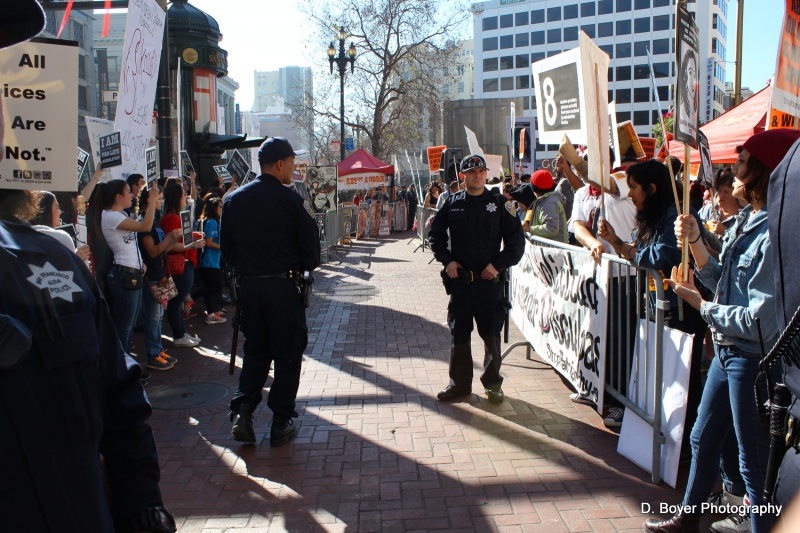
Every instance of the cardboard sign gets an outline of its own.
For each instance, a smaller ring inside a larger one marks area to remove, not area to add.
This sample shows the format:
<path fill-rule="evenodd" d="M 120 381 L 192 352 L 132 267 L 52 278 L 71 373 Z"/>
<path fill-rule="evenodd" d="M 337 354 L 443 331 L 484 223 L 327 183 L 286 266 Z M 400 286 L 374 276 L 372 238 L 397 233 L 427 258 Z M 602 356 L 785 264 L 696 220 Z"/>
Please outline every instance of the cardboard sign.
<path fill-rule="evenodd" d="M 618 130 L 619 146 L 621 157 L 627 156 L 632 156 L 638 159 L 644 159 L 646 155 L 638 137 L 632 124 L 631 121 L 625 121 L 618 124 Z"/>
<path fill-rule="evenodd" d="M 639 141 L 645 154 L 645 159 L 651 159 L 655 157 L 656 139 L 647 137 L 639 137 Z"/>
<path fill-rule="evenodd" d="M 181 167 L 181 171 L 182 175 L 188 176 L 195 171 L 189 155 L 187 151 L 181 150 L 179 153 L 180 157 Z"/>
<path fill-rule="evenodd" d="M 387 217 L 381 217 L 379 227 L 379 236 L 390 236 L 390 228 L 389 221 Z"/>
<path fill-rule="evenodd" d="M 236 149 L 234 152 L 226 167 L 226 169 L 236 183 L 242 185 L 246 185 L 245 179 L 250 171 L 250 167 L 242 155 Z"/>
<path fill-rule="evenodd" d="M 163 169 L 162 173 L 163 173 L 164 178 L 179 177 L 180 177 L 178 170 L 172 169 Z"/>
<path fill-rule="evenodd" d="M 222 183 L 231 183 L 232 178 L 230 174 L 227 170 L 226 166 L 222 165 L 217 166 L 213 166 L 214 171 L 218 176 L 221 179 Z"/>
<path fill-rule="evenodd" d="M 96 163 L 101 161 L 100 154 L 100 147 L 99 138 L 114 131 L 114 122 L 96 117 L 87 117 L 85 119 L 93 161 Z M 119 174 L 120 168 L 112 168 L 110 169 L 105 169 L 99 180 L 102 183 L 108 182 Z"/>
<path fill-rule="evenodd" d="M 89 157 L 89 153 L 85 151 L 78 147 L 77 178 L 78 182 L 80 182 L 83 172 L 85 168 L 88 163 Z"/>
<path fill-rule="evenodd" d="M 253 180 L 257 178 L 257 174 L 253 171 L 249 171 L 247 175 L 243 181 L 242 185 L 245 185 L 253 181 Z"/>
<path fill-rule="evenodd" d="M 469 150 L 469 154 L 475 154 L 483 156 L 484 153 L 478 142 L 476 134 L 466 126 L 464 126 L 465 131 L 467 139 Z M 441 153 L 440 156 L 439 163 L 441 163 Z M 430 156 L 429 159 L 430 162 Z"/>
<path fill-rule="evenodd" d="M 117 107 L 114 130 L 121 132 L 121 145 L 123 162 L 119 177 L 124 178 L 133 173 L 146 174 L 145 150 L 149 147 L 152 133 L 153 112 L 162 45 L 166 14 L 156 0 L 138 0 L 129 4 L 126 20 L 126 28 L 122 51 L 122 62 L 120 73 Z"/>
<path fill-rule="evenodd" d="M 677 79 L 675 94 L 675 101 L 674 136 L 677 141 L 697 149 L 697 138 L 700 100 L 699 79 L 699 48 L 698 29 L 691 15 L 680 2 L 677 7 L 676 37 L 677 49 L 676 63 Z"/>
<path fill-rule="evenodd" d="M 338 171 L 336 166 L 314 167 L 310 166 L 306 168 L 305 184 L 311 205 L 314 213 L 324 213 L 330 210 L 336 210 L 337 204 L 337 191 Z"/>
<path fill-rule="evenodd" d="M 443 151 L 446 150 L 446 146 L 436 146 L 427 148 L 427 152 L 429 163 L 429 172 L 436 172 L 439 170 Z"/>
<path fill-rule="evenodd" d="M 800 14 L 795 8 L 798 2 L 791 0 L 786 0 L 783 25 L 779 40 L 780 44 L 777 57 L 776 72 L 771 88 L 771 107 L 792 117 L 800 115 L 800 56 L 797 52 L 800 48 Z"/>
<path fill-rule="evenodd" d="M 542 144 L 560 144 L 563 134 L 567 134 L 574 143 L 586 144 L 587 134 L 584 129 L 585 103 L 582 97 L 584 87 L 580 61 L 580 47 L 537 61 L 532 65 L 536 102 L 539 116 L 538 125 L 538 136 Z"/>
<path fill-rule="evenodd" d="M 715 187 L 714 179 L 714 175 L 711 158 L 709 142 L 707 136 L 700 129 L 699 134 L 699 147 L 701 158 L 701 166 L 700 179 L 711 185 L 713 187 Z"/>
<path fill-rule="evenodd" d="M 76 192 L 78 186 L 75 176 L 65 163 L 74 156 L 78 140 L 76 124 L 78 116 L 77 100 L 78 78 L 76 66 L 78 62 L 78 42 L 44 39 L 37 39 L 0 50 L 0 72 L 2 72 L 4 116 L 2 158 L 0 162 L 0 187 L 7 189 L 20 189 Z"/>
<path fill-rule="evenodd" d="M 192 233 L 192 229 L 191 212 L 187 210 L 180 213 L 181 222 L 183 238 L 183 242 L 184 246 L 188 246 L 194 241 Z"/>
<path fill-rule="evenodd" d="M 121 133 L 119 131 L 99 137 L 100 157 L 102 168 L 109 168 L 123 165 L 122 164 L 121 137 Z"/>
<path fill-rule="evenodd" d="M 146 182 L 149 186 L 150 183 L 158 178 L 158 164 L 157 158 L 156 147 L 152 147 L 145 150 L 146 166 Z"/>

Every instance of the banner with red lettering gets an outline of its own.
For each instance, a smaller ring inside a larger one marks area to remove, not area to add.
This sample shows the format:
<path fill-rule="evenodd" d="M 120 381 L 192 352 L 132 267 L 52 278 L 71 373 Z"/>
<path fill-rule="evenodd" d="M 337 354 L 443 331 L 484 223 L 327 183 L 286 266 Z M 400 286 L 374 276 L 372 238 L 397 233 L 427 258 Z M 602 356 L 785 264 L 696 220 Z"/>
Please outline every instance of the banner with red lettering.
<path fill-rule="evenodd" d="M 370 189 L 381 186 L 386 186 L 388 175 L 373 172 L 373 173 L 354 174 L 345 176 L 338 176 L 338 190 L 355 190 Z"/>

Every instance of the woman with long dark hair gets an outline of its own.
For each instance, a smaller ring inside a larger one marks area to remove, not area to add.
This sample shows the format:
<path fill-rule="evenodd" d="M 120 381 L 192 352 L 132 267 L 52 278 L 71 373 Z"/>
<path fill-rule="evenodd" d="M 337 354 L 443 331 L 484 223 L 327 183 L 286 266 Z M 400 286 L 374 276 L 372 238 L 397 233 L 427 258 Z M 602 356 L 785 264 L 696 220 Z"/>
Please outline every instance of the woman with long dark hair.
<path fill-rule="evenodd" d="M 167 260 L 169 269 L 178 292 L 177 296 L 169 300 L 166 311 L 168 321 L 172 330 L 173 342 L 174 347 L 193 347 L 200 343 L 199 337 L 186 333 L 184 326 L 182 312 L 182 303 L 191 290 L 194 279 L 194 263 L 187 258 L 187 251 L 203 248 L 205 244 L 203 240 L 193 242 L 185 247 L 182 236 L 168 252 Z M 183 187 L 180 183 L 170 183 L 164 189 L 164 211 L 160 225 L 165 234 L 182 228 L 180 213 L 186 209 L 187 197 Z"/>
<path fill-rule="evenodd" d="M 222 296 L 223 281 L 220 267 L 221 251 L 220 253 L 219 225 L 222 209 L 222 199 L 213 196 L 204 198 L 204 206 L 202 215 L 200 219 L 201 226 L 205 236 L 205 248 L 199 261 L 197 270 L 202 280 L 204 297 L 206 308 L 205 324 L 216 324 L 225 322 L 226 320 L 221 313 L 223 311 Z"/>
<path fill-rule="evenodd" d="M 67 232 L 57 228 L 61 225 L 61 216 L 62 212 L 57 198 L 53 193 L 46 191 L 39 191 L 39 198 L 38 202 L 39 210 L 35 217 L 29 221 L 34 229 L 40 232 L 56 239 L 67 248 L 75 252 L 82 260 L 86 261 L 90 255 L 90 248 L 86 245 L 82 246 L 76 250 L 74 239 Z"/>
<path fill-rule="evenodd" d="M 107 280 L 108 290 L 112 296 L 112 315 L 123 350 L 130 355 L 130 345 L 131 333 L 141 305 L 143 264 L 137 243 L 136 232 L 150 232 L 155 217 L 156 203 L 149 204 L 142 221 L 131 220 L 123 211 L 132 206 L 132 198 L 128 184 L 123 180 L 113 180 L 97 186 L 93 196 L 100 204 L 93 210 L 96 226 L 102 230 L 102 237 L 110 249 L 112 258 L 112 265 L 108 272 Z M 155 192 L 156 199 L 160 198 L 161 192 Z"/>

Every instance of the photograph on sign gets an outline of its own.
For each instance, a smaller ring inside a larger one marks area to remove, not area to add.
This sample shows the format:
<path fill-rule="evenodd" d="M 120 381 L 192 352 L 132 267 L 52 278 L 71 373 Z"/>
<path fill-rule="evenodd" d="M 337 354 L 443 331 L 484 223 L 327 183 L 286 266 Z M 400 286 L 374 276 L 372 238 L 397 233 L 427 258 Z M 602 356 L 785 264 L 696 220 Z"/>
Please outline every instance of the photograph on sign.
<path fill-rule="evenodd" d="M 6 93 L 3 102 L 5 119 L 2 125 L 3 157 L 0 163 L 0 187 L 8 189 L 25 189 L 76 192 L 78 185 L 75 176 L 64 162 L 74 157 L 78 139 L 76 124 L 78 119 L 78 74 L 74 66 L 78 61 L 78 47 L 76 42 L 43 39 L 38 42 L 26 42 L 0 50 L 0 68 Z M 47 68 L 39 67 L 39 58 L 46 59 Z"/>
<path fill-rule="evenodd" d="M 698 29 L 691 14 L 682 5 L 678 5 L 677 34 L 676 74 L 674 136 L 677 141 L 697 149 L 698 116 L 700 103 L 699 78 L 699 58 Z"/>
<path fill-rule="evenodd" d="M 123 165 L 122 164 L 121 135 L 119 131 L 99 137 L 100 153 L 100 160 L 103 168 L 109 168 Z"/>
<path fill-rule="evenodd" d="M 148 185 L 152 182 L 158 178 L 158 165 L 157 158 L 156 147 L 152 147 L 145 150 L 146 162 L 146 182 Z"/>
<path fill-rule="evenodd" d="M 183 150 L 179 152 L 181 164 L 181 170 L 182 174 L 187 176 L 195 172 L 192 162 L 189 155 L 187 151 Z"/>
<path fill-rule="evenodd" d="M 223 183 L 231 183 L 232 179 L 230 174 L 228 172 L 226 166 L 222 165 L 212 166 L 215 172 Z"/>
<path fill-rule="evenodd" d="M 184 246 L 189 246 L 193 241 L 192 229 L 191 212 L 187 210 L 180 213 L 181 223 L 183 238 L 183 242 Z"/>
<path fill-rule="evenodd" d="M 111 134 L 114 130 L 114 125 L 113 121 L 107 120 L 100 118 L 86 116 L 85 120 L 90 146 L 92 158 L 95 165 L 101 161 L 100 154 L 100 147 L 99 138 L 104 135 Z M 105 169 L 99 180 L 102 183 L 108 182 L 119 174 L 119 168 Z"/>
<path fill-rule="evenodd" d="M 324 213 L 330 210 L 336 210 L 337 204 L 337 183 L 338 179 L 337 167 L 333 166 L 315 167 L 309 166 L 306 170 L 305 184 L 308 193 L 311 206 L 315 213 Z"/>
<path fill-rule="evenodd" d="M 580 95 L 583 94 L 583 80 L 581 74 L 581 63 L 580 48 L 576 48 L 531 64 L 538 115 L 538 139 L 543 144 L 561 144 L 562 135 L 566 133 L 575 144 L 586 144 L 586 133 L 584 128 L 585 104 Z"/>
<path fill-rule="evenodd" d="M 120 178 L 134 173 L 146 174 L 145 150 L 149 147 L 152 131 L 152 121 L 166 15 L 156 0 L 138 0 L 128 4 L 125 34 L 122 48 L 118 96 L 114 130 L 121 132 L 121 145 L 123 162 L 120 171 Z"/>
<path fill-rule="evenodd" d="M 526 174 L 532 174 L 535 172 L 534 157 L 534 152 L 536 141 L 536 121 L 535 117 L 519 116 L 515 118 L 515 124 L 513 132 L 511 128 L 511 118 L 506 116 L 506 128 L 507 144 L 513 155 L 515 160 L 514 167 L 517 172 L 521 162 L 522 172 Z M 520 139 L 523 143 L 523 151 L 520 150 Z M 520 159 L 520 153 L 524 154 Z"/>
<path fill-rule="evenodd" d="M 707 136 L 700 130 L 698 133 L 699 145 L 699 149 L 701 157 L 701 170 L 699 178 L 711 186 L 716 187 L 713 170 L 711 158 L 709 142 Z"/>
<path fill-rule="evenodd" d="M 250 167 L 238 150 L 234 150 L 233 154 L 230 159 L 226 167 L 228 172 L 238 185 L 245 185 L 245 179 L 250 171 Z"/>
<path fill-rule="evenodd" d="M 79 183 L 83 172 L 89 160 L 89 153 L 78 147 L 78 156 L 77 179 Z"/>

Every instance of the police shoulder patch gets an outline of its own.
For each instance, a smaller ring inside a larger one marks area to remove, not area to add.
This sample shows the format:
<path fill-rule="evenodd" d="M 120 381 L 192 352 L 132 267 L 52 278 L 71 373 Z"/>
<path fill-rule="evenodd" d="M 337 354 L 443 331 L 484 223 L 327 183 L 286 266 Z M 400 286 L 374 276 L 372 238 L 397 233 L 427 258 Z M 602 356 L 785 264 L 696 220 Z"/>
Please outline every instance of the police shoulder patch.
<path fill-rule="evenodd" d="M 504 205 L 505 209 L 513 216 L 517 216 L 516 210 L 512 201 L 507 201 Z"/>
<path fill-rule="evenodd" d="M 308 213 L 312 218 L 315 218 L 313 209 L 312 209 L 310 204 L 308 200 L 304 199 L 303 202 L 303 206 Z"/>

